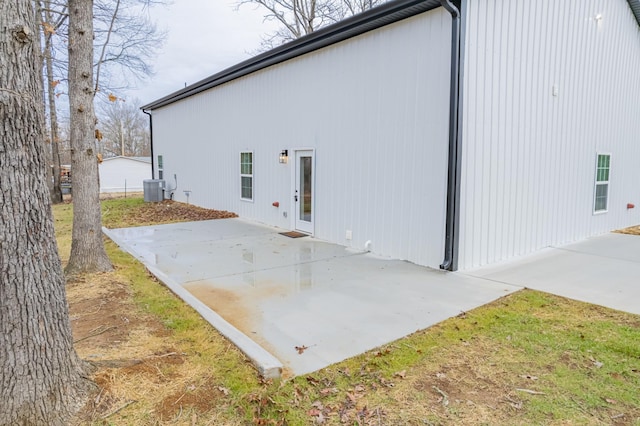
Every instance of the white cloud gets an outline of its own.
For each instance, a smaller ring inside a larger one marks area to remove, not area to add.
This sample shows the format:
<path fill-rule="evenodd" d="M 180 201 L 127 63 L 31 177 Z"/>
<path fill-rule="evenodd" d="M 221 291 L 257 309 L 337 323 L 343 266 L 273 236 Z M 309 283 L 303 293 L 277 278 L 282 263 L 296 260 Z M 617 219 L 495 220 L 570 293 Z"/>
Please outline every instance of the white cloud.
<path fill-rule="evenodd" d="M 260 10 L 246 5 L 235 12 L 234 2 L 215 0 L 176 0 L 173 4 L 166 6 L 155 6 L 149 10 L 150 17 L 159 27 L 168 31 L 168 36 L 165 44 L 153 65 L 156 74 L 147 80 L 136 84 L 138 88 L 128 91 L 128 99 L 138 98 L 144 103 L 148 103 L 191 84 L 238 63 L 250 57 L 249 52 L 255 51 L 260 45 L 261 36 L 275 29 L 273 22 L 263 22 L 263 14 Z"/>

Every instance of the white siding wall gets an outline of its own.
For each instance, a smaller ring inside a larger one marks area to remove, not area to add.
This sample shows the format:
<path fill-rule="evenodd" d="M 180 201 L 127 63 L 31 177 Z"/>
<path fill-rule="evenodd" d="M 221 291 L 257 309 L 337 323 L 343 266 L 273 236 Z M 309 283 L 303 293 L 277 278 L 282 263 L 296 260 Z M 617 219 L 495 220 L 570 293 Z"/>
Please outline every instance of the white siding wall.
<path fill-rule="evenodd" d="M 237 212 L 240 216 L 288 229 L 293 229 L 292 187 L 294 148 L 315 148 L 316 207 L 315 237 L 360 249 L 370 239 L 373 252 L 435 267 L 442 261 L 446 186 L 451 17 L 440 8 L 266 69 L 154 111 L 154 155 L 164 155 L 164 176 L 170 188 L 174 185 L 173 174 L 178 176 L 175 200 L 186 201 L 183 190 L 192 190 L 189 201 L 198 205 Z M 239 152 L 243 150 L 254 151 L 254 202 L 241 201 L 239 194 Z M 289 165 L 278 164 L 278 154 L 283 149 L 289 149 Z M 345 230 L 352 230 L 353 240 L 345 240 Z M 272 206 L 274 201 L 280 201 L 280 209 Z"/>
<path fill-rule="evenodd" d="M 146 179 L 151 179 L 151 164 L 136 160 L 124 158 L 105 159 L 99 166 L 100 186 L 100 192 L 106 193 L 109 192 L 131 192 L 135 191 L 139 192 L 143 191 L 143 181 Z"/>
<path fill-rule="evenodd" d="M 460 268 L 472 267 L 531 252 L 547 246 L 569 242 L 618 228 L 640 223 L 640 31 L 627 2 L 623 0 L 469 0 L 465 63 L 463 127 L 463 164 Z M 609 213 L 592 215 L 596 152 L 612 153 Z M 554 84 L 559 92 L 557 97 L 551 96 Z M 626 203 L 635 203 L 636 208 L 628 211 Z"/>

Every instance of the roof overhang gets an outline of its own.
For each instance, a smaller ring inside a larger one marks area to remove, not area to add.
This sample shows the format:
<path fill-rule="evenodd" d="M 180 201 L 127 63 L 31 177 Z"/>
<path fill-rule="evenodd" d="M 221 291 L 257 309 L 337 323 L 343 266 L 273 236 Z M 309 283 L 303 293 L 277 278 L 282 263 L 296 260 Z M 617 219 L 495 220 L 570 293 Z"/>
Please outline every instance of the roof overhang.
<path fill-rule="evenodd" d="M 345 40 L 367 32 L 399 21 L 436 8 L 441 6 L 440 0 L 397 0 L 382 5 L 329 26 L 323 28 L 310 34 L 249 59 L 171 94 L 141 107 L 144 110 L 153 110 L 167 105 L 238 78 L 265 68 Z"/>

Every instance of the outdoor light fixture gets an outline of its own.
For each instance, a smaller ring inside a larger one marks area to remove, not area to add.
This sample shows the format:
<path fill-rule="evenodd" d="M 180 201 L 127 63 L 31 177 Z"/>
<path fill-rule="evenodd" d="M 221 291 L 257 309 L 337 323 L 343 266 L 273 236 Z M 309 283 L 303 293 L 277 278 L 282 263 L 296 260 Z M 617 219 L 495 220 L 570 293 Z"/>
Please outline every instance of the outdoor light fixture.
<path fill-rule="evenodd" d="M 286 150 L 282 150 L 279 156 L 279 162 L 284 164 L 287 163 L 288 157 L 288 150 L 284 149 Z"/>

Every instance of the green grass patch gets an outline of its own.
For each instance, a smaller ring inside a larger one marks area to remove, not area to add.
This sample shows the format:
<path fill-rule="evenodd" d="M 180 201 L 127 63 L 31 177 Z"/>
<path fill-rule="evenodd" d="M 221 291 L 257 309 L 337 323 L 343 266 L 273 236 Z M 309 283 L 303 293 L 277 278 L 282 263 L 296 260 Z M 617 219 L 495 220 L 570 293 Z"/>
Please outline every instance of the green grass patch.
<path fill-rule="evenodd" d="M 101 201 L 102 211 L 102 217 L 103 225 L 108 228 L 120 228 L 130 226 L 140 226 L 141 224 L 135 222 L 136 218 L 135 211 L 143 208 L 145 204 L 143 197 L 136 196 L 138 197 L 117 198 Z"/>

